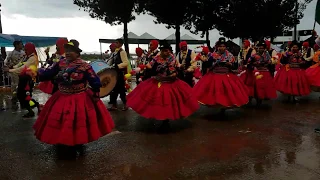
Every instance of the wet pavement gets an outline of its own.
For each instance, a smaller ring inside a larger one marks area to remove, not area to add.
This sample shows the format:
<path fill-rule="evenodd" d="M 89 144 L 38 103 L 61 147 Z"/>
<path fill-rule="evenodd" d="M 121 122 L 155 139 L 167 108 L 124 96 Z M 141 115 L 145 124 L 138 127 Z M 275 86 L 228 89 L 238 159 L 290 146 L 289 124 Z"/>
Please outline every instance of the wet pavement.
<path fill-rule="evenodd" d="M 156 133 L 158 122 L 141 118 L 134 111 L 121 112 L 111 112 L 116 124 L 116 130 L 112 133 L 95 142 L 86 145 L 85 154 L 74 160 L 62 160 L 55 157 L 55 147 L 38 142 L 33 135 L 32 125 L 36 119 L 21 119 L 22 112 L 14 113 L 10 110 L 0 112 L 0 180 L 61 180 L 65 179 L 80 180 L 92 179 L 111 180 L 163 180 L 167 179 L 213 180 L 312 180 L 320 180 L 320 135 L 313 132 L 315 127 L 320 124 L 320 105 L 319 94 L 315 93 L 302 99 L 300 104 L 286 104 L 281 101 L 285 98 L 281 96 L 276 100 L 269 102 L 267 107 L 259 109 L 253 108 L 247 108 L 228 110 L 225 118 L 219 117 L 217 109 L 203 107 L 189 118 L 171 123 L 172 133 L 164 134 Z M 40 99 L 43 103 L 48 96 L 40 94 Z M 107 104 L 107 99 L 103 101 Z"/>

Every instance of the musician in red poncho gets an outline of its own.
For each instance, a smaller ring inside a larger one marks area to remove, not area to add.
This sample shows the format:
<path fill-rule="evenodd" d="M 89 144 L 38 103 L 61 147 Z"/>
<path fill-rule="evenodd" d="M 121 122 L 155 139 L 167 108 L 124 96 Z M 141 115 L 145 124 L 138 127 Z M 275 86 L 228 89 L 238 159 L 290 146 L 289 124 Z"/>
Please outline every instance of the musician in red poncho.
<path fill-rule="evenodd" d="M 186 41 L 182 41 L 179 45 L 181 51 L 177 53 L 176 60 L 177 62 L 179 67 L 178 72 L 178 78 L 190 85 L 190 87 L 193 87 L 194 84 L 193 79 L 193 74 L 196 67 L 196 61 L 193 60 L 196 58 L 196 54 L 193 50 L 189 49 Z"/>
<path fill-rule="evenodd" d="M 163 128 L 167 129 L 169 124 L 169 120 L 177 120 L 189 116 L 193 113 L 198 110 L 199 106 L 196 99 L 192 95 L 192 88 L 185 82 L 177 78 L 177 71 L 176 73 L 177 63 L 175 58 L 171 51 L 171 47 L 165 40 L 160 47 L 160 54 L 155 57 L 152 61 L 147 64 L 147 68 L 150 69 L 155 76 L 145 81 L 141 82 L 127 97 L 127 105 L 130 107 L 140 115 L 145 118 L 163 121 L 161 129 Z"/>
<path fill-rule="evenodd" d="M 155 56 L 157 56 L 159 53 L 158 46 L 159 48 L 159 41 L 157 40 L 151 40 L 149 46 L 149 50 L 146 56 L 147 56 L 146 58 L 147 62 L 151 62 Z M 142 79 L 143 81 L 148 79 L 152 77 L 150 76 L 153 76 L 152 71 L 150 69 L 146 69 L 145 68 L 143 77 Z"/>
<path fill-rule="evenodd" d="M 248 103 L 249 99 L 248 90 L 244 83 L 240 79 L 238 76 L 231 71 L 232 66 L 235 61 L 234 56 L 230 52 L 226 50 L 226 42 L 225 38 L 220 38 L 217 44 L 218 50 L 212 54 L 213 62 L 211 66 L 210 71 L 204 76 L 198 82 L 193 89 L 193 93 L 196 97 L 199 103 L 209 106 L 222 106 L 221 116 L 223 115 L 226 108 L 239 107 L 244 105 Z"/>
<path fill-rule="evenodd" d="M 53 145 L 60 145 L 73 146 L 85 144 L 94 141 L 111 132 L 114 127 L 114 123 L 108 111 L 102 101 L 100 100 L 99 95 L 101 84 L 100 80 L 90 65 L 80 58 L 80 53 L 83 51 L 79 48 L 79 44 L 77 40 L 72 40 L 67 44 L 65 45 L 66 55 L 66 59 L 60 60 L 59 62 L 48 68 L 39 70 L 39 80 L 51 80 L 55 75 L 59 90 L 52 95 L 46 103 L 33 127 L 35 131 L 36 138 L 45 143 Z"/>
<path fill-rule="evenodd" d="M 271 46 L 271 42 L 268 40 L 265 41 L 266 46 L 266 50 L 269 54 L 272 60 L 276 60 L 275 59 L 277 56 L 278 52 L 274 49 Z M 268 66 L 269 72 L 270 72 L 272 77 L 274 77 L 274 74 L 276 70 L 276 65 L 274 64 L 276 64 L 274 61 L 272 64 L 271 62 Z"/>
<path fill-rule="evenodd" d="M 243 43 L 242 48 L 239 53 L 237 59 L 237 63 L 236 61 L 239 71 L 242 72 L 240 71 L 245 71 L 246 69 L 246 65 L 248 60 L 252 55 L 256 54 L 256 50 L 255 49 L 251 47 L 251 42 L 248 40 L 244 40 Z"/>
<path fill-rule="evenodd" d="M 144 53 L 143 49 L 139 47 L 137 48 L 136 49 L 136 53 L 137 57 L 136 64 L 136 84 L 138 85 L 142 80 L 144 75 L 146 64 L 148 63 L 146 59 L 146 55 Z"/>
<path fill-rule="evenodd" d="M 26 43 L 24 48 L 25 50 L 26 55 L 25 59 L 12 69 L 5 69 L 5 71 L 7 71 L 13 74 L 18 75 L 19 75 L 19 79 L 17 91 L 17 97 L 20 103 L 22 109 L 25 109 L 29 112 L 22 117 L 26 118 L 30 118 L 35 116 L 31 103 L 32 103 L 38 108 L 38 112 L 40 112 L 39 105 L 40 104 L 33 99 L 32 100 L 33 89 L 35 81 L 35 76 L 37 75 L 29 72 L 35 71 L 36 73 L 38 65 L 39 62 L 37 54 L 35 45 L 31 43 Z"/>
<path fill-rule="evenodd" d="M 298 100 L 296 96 L 305 96 L 310 94 L 310 85 L 308 81 L 305 73 L 304 66 L 306 62 L 303 57 L 302 53 L 300 51 L 300 47 L 298 42 L 293 40 L 290 44 L 289 49 L 288 51 L 284 53 L 281 59 L 281 64 L 283 64 L 285 69 L 278 71 L 274 79 L 276 88 L 278 91 L 286 95 L 288 95 L 288 101 L 290 101 L 292 96 L 293 102 L 299 101 Z"/>
<path fill-rule="evenodd" d="M 302 47 L 302 53 L 303 57 L 306 61 L 306 68 L 308 68 L 313 65 L 313 59 L 314 53 L 315 53 L 313 48 L 311 47 L 310 46 L 309 42 L 303 42 Z"/>
<path fill-rule="evenodd" d="M 213 61 L 212 56 L 211 57 L 212 53 L 209 51 L 209 47 L 204 46 L 203 45 L 202 50 L 199 54 L 198 53 L 194 60 L 195 61 L 200 61 L 202 62 L 201 69 L 202 75 L 205 75 L 208 71 L 208 69 L 211 65 Z"/>
<path fill-rule="evenodd" d="M 273 78 L 271 75 L 269 68 L 272 63 L 271 57 L 268 52 L 266 48 L 267 44 L 263 41 L 261 41 L 256 45 L 257 49 L 257 53 L 249 58 L 247 62 L 247 70 L 245 71 L 250 71 L 253 73 L 248 73 L 253 77 L 247 78 L 244 82 L 247 86 L 249 88 L 250 104 L 251 102 L 251 98 L 255 98 L 257 102 L 257 106 L 261 105 L 262 101 L 265 100 L 273 99 L 277 98 L 276 88 L 275 87 L 274 83 Z"/>
<path fill-rule="evenodd" d="M 68 40 L 64 38 L 59 38 L 56 43 L 56 49 L 55 58 L 53 58 L 51 62 L 49 62 L 47 63 L 51 66 L 55 63 L 59 62 L 60 60 L 65 58 L 65 52 L 64 45 L 68 43 Z M 39 89 L 43 92 L 48 94 L 52 94 L 56 92 L 58 90 L 58 86 L 53 77 L 53 79 L 48 81 L 42 82 L 40 82 L 39 87 Z"/>

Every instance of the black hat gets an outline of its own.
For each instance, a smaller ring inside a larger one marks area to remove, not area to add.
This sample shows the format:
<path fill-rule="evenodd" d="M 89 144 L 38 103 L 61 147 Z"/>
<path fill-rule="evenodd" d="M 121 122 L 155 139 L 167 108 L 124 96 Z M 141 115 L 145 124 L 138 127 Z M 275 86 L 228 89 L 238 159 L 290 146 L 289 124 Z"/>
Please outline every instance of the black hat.
<path fill-rule="evenodd" d="M 265 40 L 261 40 L 257 42 L 256 46 L 258 47 L 263 46 L 265 49 L 267 46 L 265 42 Z"/>
<path fill-rule="evenodd" d="M 22 44 L 22 40 L 14 40 L 13 45 L 14 47 L 20 44 L 21 42 Z"/>
<path fill-rule="evenodd" d="M 300 43 L 296 40 L 295 40 L 291 42 L 289 48 L 291 48 L 295 45 L 297 45 L 300 49 Z"/>
<path fill-rule="evenodd" d="M 169 45 L 168 41 L 164 40 L 162 41 L 160 41 L 159 45 L 160 43 L 160 45 L 159 49 L 162 50 L 163 49 L 167 49 L 172 50 L 172 48 L 170 44 Z"/>
<path fill-rule="evenodd" d="M 227 43 L 226 39 L 224 37 L 220 37 L 216 44 L 218 46 L 222 45 L 222 44 L 226 45 Z"/>
<path fill-rule="evenodd" d="M 73 39 L 71 40 L 66 44 L 63 46 L 67 49 L 69 49 L 75 52 L 80 53 L 83 51 L 79 48 L 79 42 L 76 40 Z"/>

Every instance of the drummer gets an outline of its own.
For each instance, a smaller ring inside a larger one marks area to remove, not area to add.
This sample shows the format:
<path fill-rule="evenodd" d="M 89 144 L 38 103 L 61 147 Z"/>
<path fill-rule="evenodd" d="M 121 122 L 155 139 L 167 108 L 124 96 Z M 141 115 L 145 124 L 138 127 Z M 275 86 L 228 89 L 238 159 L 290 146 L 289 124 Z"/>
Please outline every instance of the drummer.
<path fill-rule="evenodd" d="M 122 48 L 123 44 L 123 40 L 121 39 L 117 39 L 115 43 L 116 48 L 114 54 L 113 58 L 110 60 L 109 64 L 114 67 L 116 68 L 118 76 L 117 78 L 117 82 L 110 96 L 110 102 L 112 105 L 112 107 L 108 109 L 111 110 L 118 110 L 117 101 L 118 96 L 120 93 L 120 97 L 123 103 L 123 107 L 122 110 L 124 111 L 128 110 L 128 108 L 126 104 L 126 91 L 125 86 L 124 73 L 128 66 L 129 61 L 127 55 L 126 51 Z"/>
<path fill-rule="evenodd" d="M 116 48 L 116 44 L 114 43 L 113 43 L 109 46 L 110 50 L 110 53 L 106 61 L 107 63 L 107 64 L 111 66 L 112 64 L 111 63 L 111 59 L 114 57 Z"/>

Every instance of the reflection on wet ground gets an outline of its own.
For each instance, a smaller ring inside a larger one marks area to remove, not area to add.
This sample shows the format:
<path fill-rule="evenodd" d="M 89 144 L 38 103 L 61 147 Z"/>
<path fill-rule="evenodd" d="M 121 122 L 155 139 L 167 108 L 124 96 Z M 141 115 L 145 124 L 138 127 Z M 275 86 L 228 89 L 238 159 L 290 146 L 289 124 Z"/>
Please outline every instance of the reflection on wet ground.
<path fill-rule="evenodd" d="M 219 110 L 203 107 L 189 118 L 171 123 L 172 133 L 164 134 L 154 133 L 159 123 L 151 120 L 145 120 L 132 111 L 124 112 L 112 112 L 117 131 L 85 146 L 85 155 L 75 160 L 60 160 L 56 158 L 54 146 L 42 144 L 34 138 L 32 128 L 35 119 L 23 120 L 20 113 L 14 113 L 10 110 L 0 112 L 0 179 L 97 179 L 117 180 L 122 179 L 145 180 L 182 179 L 217 180 L 229 179 L 244 180 L 320 180 L 320 136 L 312 131 L 320 122 L 318 116 L 320 112 L 320 104 L 317 93 L 312 95 L 303 99 L 300 104 L 286 104 L 282 102 L 283 97 L 271 102 L 262 109 L 248 108 L 228 110 L 226 119 L 217 115 Z M 44 103 L 49 96 L 39 93 L 37 97 L 40 102 Z M 104 99 L 106 106 L 109 99 Z"/>

